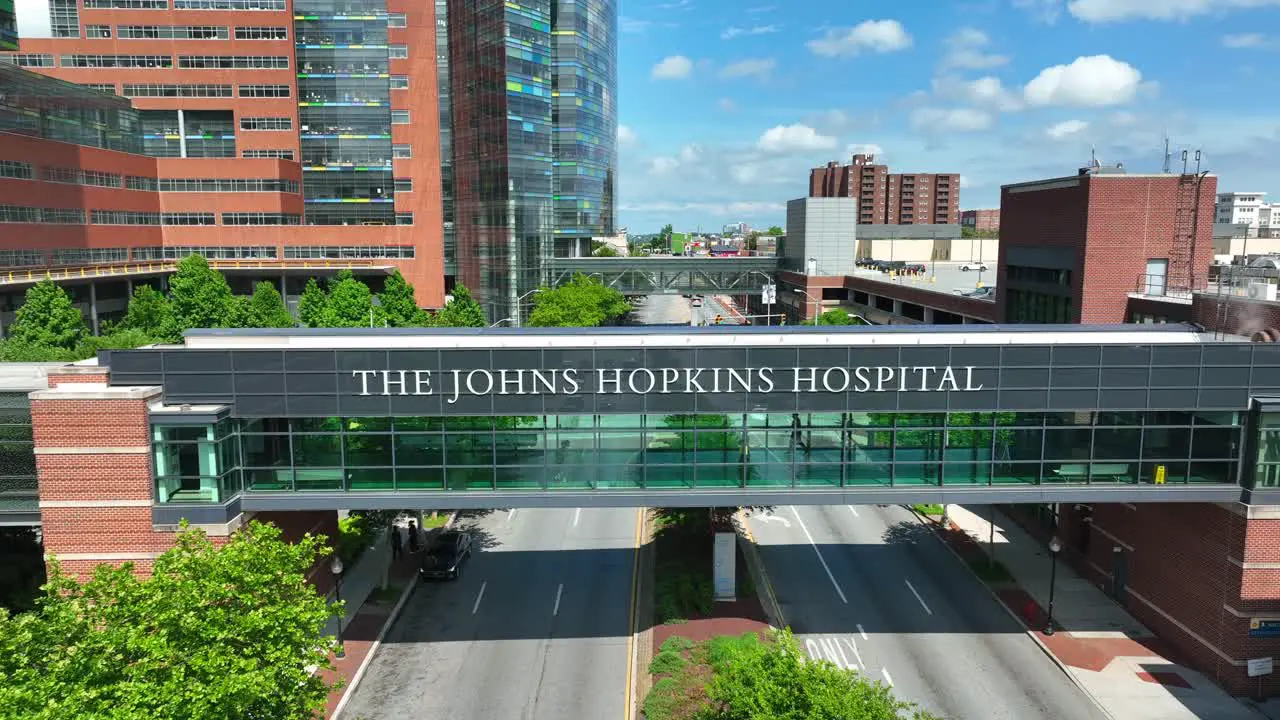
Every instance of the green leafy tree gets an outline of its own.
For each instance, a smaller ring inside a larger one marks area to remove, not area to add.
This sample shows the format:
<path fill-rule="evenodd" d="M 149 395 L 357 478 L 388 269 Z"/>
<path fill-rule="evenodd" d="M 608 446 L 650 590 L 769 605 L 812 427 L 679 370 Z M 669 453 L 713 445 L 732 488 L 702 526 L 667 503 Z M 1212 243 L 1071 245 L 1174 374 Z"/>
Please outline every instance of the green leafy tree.
<path fill-rule="evenodd" d="M 201 532 L 185 529 L 177 535 L 175 546 L 155 560 L 150 578 L 135 577 L 130 563 L 118 568 L 102 564 L 83 583 L 66 575 L 50 560 L 50 580 L 33 611 L 14 616 L 0 611 L 0 716 L 44 720 L 79 718 L 170 720 L 225 720 L 229 718 L 271 718 L 275 720 L 310 720 L 323 706 L 331 686 L 311 667 L 331 668 L 329 655 L 337 643 L 320 633 L 328 618 L 341 610 L 328 604 L 306 580 L 306 573 L 327 550 L 323 538 L 308 535 L 296 543 L 288 543 L 276 527 L 252 521 L 219 549 Z"/>
<path fill-rule="evenodd" d="M 615 322 L 632 309 L 623 295 L 616 290 L 607 287 L 583 274 L 578 274 L 568 283 L 557 288 L 544 290 L 534 296 L 534 304 L 527 325 L 537 327 L 593 327 Z"/>
<path fill-rule="evenodd" d="M 785 234 L 784 230 L 781 226 L 774 225 L 767 229 L 764 234 L 772 236 L 780 236 Z"/>
<path fill-rule="evenodd" d="M 283 298 L 272 282 L 263 281 L 256 284 L 253 294 L 247 301 L 244 311 L 245 316 L 242 326 L 256 328 L 290 328 L 296 326 L 296 321 L 286 307 Z"/>
<path fill-rule="evenodd" d="M 180 341 L 184 330 L 195 328 L 211 328 L 228 327 L 233 311 L 233 294 L 224 276 L 209 265 L 205 258 L 199 255 L 190 255 L 179 261 L 175 272 L 169 280 L 171 317 L 162 336 L 172 343 Z"/>
<path fill-rule="evenodd" d="M 458 284 L 452 292 L 452 299 L 431 317 L 429 325 L 436 327 L 484 327 L 488 325 L 487 317 L 482 307 L 474 298 L 465 286 Z"/>
<path fill-rule="evenodd" d="M 54 348 L 71 350 L 89 333 L 83 317 L 63 288 L 48 280 L 44 280 L 27 289 L 23 304 L 17 311 L 15 319 L 9 329 L 9 339 L 11 344 L 35 348 Z"/>
<path fill-rule="evenodd" d="M 592 257 L 621 257 L 622 255 L 613 247 L 602 241 L 592 241 Z"/>
<path fill-rule="evenodd" d="M 76 354 L 83 358 L 95 357 L 99 350 L 126 349 L 135 348 L 155 343 L 157 338 L 142 330 L 131 328 L 120 328 L 109 334 L 96 336 L 87 336 L 76 349 Z"/>
<path fill-rule="evenodd" d="M 707 705 L 697 716 L 698 720 L 753 720 L 767 718 L 774 720 L 897 720 L 904 717 L 919 720 L 937 720 L 911 703 L 898 700 L 887 685 L 872 681 L 855 671 L 843 669 L 828 661 L 809 659 L 789 631 L 778 631 L 770 641 L 762 641 L 754 634 L 716 638 L 707 644 L 705 651 L 714 676 L 706 686 Z"/>
<path fill-rule="evenodd" d="M 384 318 L 391 327 L 420 327 L 428 324 L 429 314 L 418 306 L 415 296 L 414 287 L 404 279 L 397 269 L 386 279 L 383 290 L 378 296 L 381 303 L 381 308 Z"/>
<path fill-rule="evenodd" d="M 661 240 L 665 242 L 669 240 L 673 232 L 673 224 L 666 224 L 661 228 L 659 235 Z"/>
<path fill-rule="evenodd" d="M 851 314 L 846 310 L 842 308 L 834 308 L 821 314 L 817 321 L 806 321 L 802 324 L 809 325 L 866 325 L 867 323 L 857 316 Z"/>
<path fill-rule="evenodd" d="M 320 327 L 328 304 L 328 295 L 314 277 L 308 279 L 304 291 L 299 300 L 298 311 L 299 320 L 307 327 Z"/>
<path fill-rule="evenodd" d="M 149 285 L 140 285 L 134 289 L 133 295 L 130 299 L 126 316 L 121 324 L 122 328 L 140 331 L 153 338 L 161 338 L 173 322 L 171 305 L 166 297 L 155 288 Z"/>
<path fill-rule="evenodd" d="M 319 327 L 344 328 L 382 326 L 383 320 L 380 309 L 376 312 L 372 303 L 373 295 L 369 287 L 362 281 L 358 279 L 348 270 L 342 270 L 334 276 L 329 285 L 328 298 L 319 321 Z"/>

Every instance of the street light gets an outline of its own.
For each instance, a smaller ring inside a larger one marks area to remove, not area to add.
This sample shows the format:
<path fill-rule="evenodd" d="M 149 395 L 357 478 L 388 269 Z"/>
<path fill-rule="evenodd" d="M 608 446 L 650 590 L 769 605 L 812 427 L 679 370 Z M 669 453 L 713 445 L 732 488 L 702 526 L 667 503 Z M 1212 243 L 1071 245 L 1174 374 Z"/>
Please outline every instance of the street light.
<path fill-rule="evenodd" d="M 383 304 L 378 296 L 374 295 L 371 299 L 371 305 L 369 317 L 369 327 L 374 328 L 374 318 L 375 308 L 379 307 Z"/>
<path fill-rule="evenodd" d="M 796 288 L 792 288 L 793 293 L 804 295 L 807 298 L 814 301 L 815 317 L 815 325 L 821 325 L 821 316 L 819 312 L 820 308 L 820 300 L 809 293 L 803 290 Z"/>
<path fill-rule="evenodd" d="M 335 602 L 341 604 L 341 587 L 344 568 L 341 558 L 335 555 L 331 564 L 330 568 L 335 580 Z M 345 618 L 345 609 L 343 615 L 338 618 L 338 632 L 337 636 L 338 646 L 335 654 L 335 658 L 341 659 L 345 657 L 345 651 L 343 637 L 343 621 Z"/>
<path fill-rule="evenodd" d="M 1046 635 L 1054 635 L 1054 628 L 1053 613 L 1056 578 L 1056 573 L 1057 557 L 1062 548 L 1062 544 L 1059 538 L 1055 535 L 1051 539 L 1048 546 L 1051 554 L 1051 569 L 1050 588 L 1047 623 L 1043 633 Z"/>
<path fill-rule="evenodd" d="M 513 327 L 520 327 L 521 304 L 523 300 L 539 292 L 544 288 L 539 287 L 531 290 L 518 297 L 517 298 L 514 303 L 515 318 L 510 318 Z"/>
<path fill-rule="evenodd" d="M 508 317 L 509 318 L 504 318 L 488 326 L 489 328 L 493 328 L 499 325 L 504 322 L 514 322 L 514 318 Z"/>

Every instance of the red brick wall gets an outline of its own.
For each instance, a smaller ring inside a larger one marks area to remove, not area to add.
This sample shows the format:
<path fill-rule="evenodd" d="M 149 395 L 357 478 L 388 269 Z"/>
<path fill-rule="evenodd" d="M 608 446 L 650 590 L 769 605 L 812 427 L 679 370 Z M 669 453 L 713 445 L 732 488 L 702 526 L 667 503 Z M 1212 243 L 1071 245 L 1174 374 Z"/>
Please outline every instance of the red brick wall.
<path fill-rule="evenodd" d="M 1280 329 L 1280 303 L 1251 300 L 1247 298 L 1233 297 L 1219 299 L 1211 294 L 1195 294 L 1190 307 L 1192 321 L 1203 325 L 1207 328 L 1233 334 L 1249 336 L 1256 332 L 1269 329 Z"/>
<path fill-rule="evenodd" d="M 1068 248 L 1079 251 L 1084 245 L 1087 228 L 1088 197 L 1084 183 L 1071 186 L 1018 192 L 1016 187 L 1007 186 L 1002 189 L 999 223 L 1001 235 L 997 276 L 997 315 L 1002 319 L 1007 316 L 1007 256 L 1010 248 L 1019 246 Z M 1073 322 L 1079 322 L 1079 299 L 1081 295 L 1081 268 L 1079 262 L 1072 270 Z"/>
<path fill-rule="evenodd" d="M 1059 505 L 1059 536 L 1063 539 L 1065 560 L 1109 593 L 1117 561 L 1114 546 L 1124 547 L 1129 571 L 1124 600 L 1126 609 L 1174 649 L 1176 658 L 1207 674 L 1236 695 L 1256 692 L 1257 680 L 1248 678 L 1241 662 L 1249 658 L 1280 654 L 1280 638 L 1249 638 L 1249 617 L 1280 617 L 1280 570 L 1244 568 L 1239 563 L 1280 563 L 1280 520 L 1246 518 L 1220 505 L 1170 503 L 1133 505 L 1093 504 L 1091 524 L 1080 523 L 1082 511 L 1070 504 Z M 1280 679 L 1272 676 L 1263 688 L 1269 693 L 1280 693 Z M 1090 535 L 1086 553 L 1080 552 L 1082 534 Z"/>
<path fill-rule="evenodd" d="M 96 374 L 54 374 L 52 371 L 48 376 L 48 383 L 51 388 L 56 387 L 61 384 L 82 383 L 95 383 L 104 384 L 108 381 L 108 377 L 106 373 Z"/>

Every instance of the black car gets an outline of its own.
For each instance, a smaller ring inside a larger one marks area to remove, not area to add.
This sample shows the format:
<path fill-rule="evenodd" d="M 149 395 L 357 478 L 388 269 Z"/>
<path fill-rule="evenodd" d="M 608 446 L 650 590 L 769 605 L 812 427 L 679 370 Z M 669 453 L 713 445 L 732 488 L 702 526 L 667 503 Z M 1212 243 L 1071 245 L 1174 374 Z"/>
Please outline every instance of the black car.
<path fill-rule="evenodd" d="M 448 530 L 436 536 L 424 555 L 420 569 L 420 576 L 423 580 L 434 579 L 456 579 L 460 577 L 463 565 L 471 556 L 473 543 L 472 538 L 467 532 Z"/>

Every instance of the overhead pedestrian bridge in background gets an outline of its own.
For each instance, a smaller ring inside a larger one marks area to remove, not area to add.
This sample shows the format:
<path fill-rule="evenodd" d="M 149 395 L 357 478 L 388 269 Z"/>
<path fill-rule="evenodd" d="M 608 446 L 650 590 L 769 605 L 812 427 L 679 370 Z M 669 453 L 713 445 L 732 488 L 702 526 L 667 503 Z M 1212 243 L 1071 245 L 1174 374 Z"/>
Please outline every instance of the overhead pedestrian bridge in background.
<path fill-rule="evenodd" d="M 782 257 L 739 257 L 649 256 L 645 257 L 583 258 L 556 258 L 546 261 L 550 286 L 562 285 L 580 273 L 598 280 L 603 284 L 625 294 L 701 294 L 705 293 L 742 294 L 759 292 L 764 285 L 772 283 L 774 275 L 781 269 Z"/>
<path fill-rule="evenodd" d="M 792 327 L 380 330 L 200 330 L 188 332 L 185 346 L 112 351 L 103 355 L 112 387 L 162 387 L 164 399 L 151 407 L 156 517 L 207 522 L 240 510 L 558 506 L 695 506 L 791 503 L 1060 502 L 1280 501 L 1280 411 L 1270 414 L 1280 396 L 1280 344 L 1217 340 L 1193 326 L 986 326 L 965 327 Z"/>

